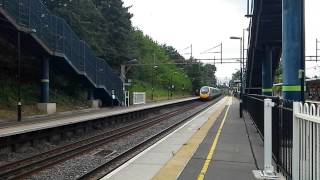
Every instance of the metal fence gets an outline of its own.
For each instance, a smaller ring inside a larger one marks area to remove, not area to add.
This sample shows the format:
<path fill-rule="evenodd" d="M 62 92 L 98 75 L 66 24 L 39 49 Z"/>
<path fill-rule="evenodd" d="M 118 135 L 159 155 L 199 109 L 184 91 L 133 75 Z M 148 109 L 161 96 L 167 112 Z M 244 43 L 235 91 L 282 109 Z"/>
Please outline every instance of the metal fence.
<path fill-rule="evenodd" d="M 306 104 L 302 104 L 296 101 L 294 104 L 293 130 L 293 166 L 293 180 L 320 180 L 320 132 L 320 107 L 319 105 L 304 103 Z"/>
<path fill-rule="evenodd" d="M 103 88 L 111 97 L 111 90 L 115 90 L 115 94 L 121 102 L 123 99 L 123 91 L 121 79 L 114 73 L 112 71 L 108 64 L 103 60 L 96 57 L 88 45 L 78 37 L 65 20 L 50 13 L 50 12 L 40 0 L 0 0 L 0 8 L 4 10 L 15 22 L 16 24 L 32 33 L 34 35 L 53 52 L 53 55 L 61 54 L 78 73 L 86 76 L 91 83 L 97 88 Z"/>
<path fill-rule="evenodd" d="M 276 105 L 272 108 L 272 147 L 273 157 L 278 169 L 288 178 L 286 179 L 291 179 L 292 175 L 292 143 L 293 125 L 292 121 L 293 115 L 293 109 L 292 111 L 293 101 L 285 101 L 276 97 L 264 96 L 252 94 L 244 94 L 243 97 L 244 108 L 248 113 L 250 115 L 256 126 L 260 135 L 263 137 L 264 131 L 264 99 L 268 98 L 272 100 Z"/>

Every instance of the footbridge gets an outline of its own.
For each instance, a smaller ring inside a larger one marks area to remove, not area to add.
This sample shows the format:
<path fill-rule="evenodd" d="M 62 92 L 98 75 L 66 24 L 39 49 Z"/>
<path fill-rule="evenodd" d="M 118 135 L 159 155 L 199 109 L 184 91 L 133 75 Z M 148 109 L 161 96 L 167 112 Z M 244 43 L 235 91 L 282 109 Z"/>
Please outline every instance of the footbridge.
<path fill-rule="evenodd" d="M 49 92 L 49 84 L 50 80 L 49 75 L 50 68 L 59 68 L 67 76 L 74 78 L 74 80 L 84 84 L 88 89 L 91 99 L 100 99 L 105 104 L 110 104 L 114 93 L 116 103 L 122 103 L 123 99 L 123 85 L 121 79 L 112 70 L 105 60 L 97 57 L 87 43 L 79 38 L 65 20 L 51 13 L 40 0 L 0 0 L 0 26 L 1 36 L 16 45 L 20 47 L 23 53 L 27 53 L 40 59 L 42 63 L 41 68 L 41 76 L 39 79 L 41 83 L 41 94 L 40 103 L 50 103 Z"/>
<path fill-rule="evenodd" d="M 240 118 L 243 112 L 244 116 L 249 115 L 253 121 L 259 133 L 264 139 L 264 168 L 261 172 L 256 171 L 255 175 L 263 179 L 270 179 L 277 178 L 277 172 L 283 175 L 284 179 L 320 179 L 319 170 L 319 154 L 320 156 L 319 141 L 320 114 L 318 103 L 305 100 L 305 23 L 305 15 L 304 0 L 251 0 L 252 7 L 251 12 L 247 17 L 251 18 L 249 30 L 247 59 L 245 65 L 243 79 L 243 87 L 241 91 L 240 112 Z M 279 68 L 282 72 L 282 79 L 281 96 L 274 96 L 275 71 Z M 243 111 L 241 110 L 241 102 L 243 102 Z"/>

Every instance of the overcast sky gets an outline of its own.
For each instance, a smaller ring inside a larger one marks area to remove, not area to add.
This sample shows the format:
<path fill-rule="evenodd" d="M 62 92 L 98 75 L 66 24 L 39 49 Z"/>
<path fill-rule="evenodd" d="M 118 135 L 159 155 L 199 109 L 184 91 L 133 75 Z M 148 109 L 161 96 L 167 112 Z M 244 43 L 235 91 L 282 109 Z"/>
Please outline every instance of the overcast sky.
<path fill-rule="evenodd" d="M 242 30 L 248 27 L 249 21 L 244 16 L 246 13 L 246 4 L 247 0 L 124 0 L 126 6 L 132 6 L 130 12 L 135 15 L 132 20 L 134 25 L 160 43 L 170 45 L 174 47 L 188 59 L 189 50 L 182 51 L 193 43 L 193 56 L 196 58 L 213 58 L 214 54 L 199 54 L 205 50 L 215 46 L 222 42 L 223 44 L 224 58 L 230 57 L 233 58 L 239 57 L 239 40 L 229 40 L 229 36 L 242 36 Z M 306 55 L 315 55 L 315 39 L 320 37 L 320 10 L 320 0 L 306 0 Z M 239 64 L 228 65 L 226 64 L 221 65 L 217 64 L 217 77 L 221 80 L 231 77 L 232 73 L 239 69 Z M 316 69 L 312 68 L 318 65 L 314 63 L 307 63 L 307 75 L 312 76 L 318 73 L 320 76 L 320 67 Z"/>

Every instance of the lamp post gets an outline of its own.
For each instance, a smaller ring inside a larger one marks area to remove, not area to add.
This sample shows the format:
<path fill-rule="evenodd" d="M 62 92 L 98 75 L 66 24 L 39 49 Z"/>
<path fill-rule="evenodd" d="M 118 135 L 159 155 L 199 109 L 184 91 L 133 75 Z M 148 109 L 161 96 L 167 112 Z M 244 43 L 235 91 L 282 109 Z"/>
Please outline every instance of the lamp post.
<path fill-rule="evenodd" d="M 183 82 L 182 87 L 182 96 L 184 97 L 185 86 Z"/>
<path fill-rule="evenodd" d="M 174 74 L 178 73 L 177 72 L 173 72 L 171 75 L 171 76 L 170 80 L 171 78 L 170 83 L 171 81 L 170 86 L 171 84 L 170 89 L 171 90 L 170 94 L 171 100 L 173 96 L 173 91 L 174 87 L 173 82 L 173 78 Z"/>
<path fill-rule="evenodd" d="M 239 115 L 240 113 L 240 118 L 242 118 L 242 88 L 243 84 L 242 73 L 242 45 L 243 41 L 242 37 L 230 37 L 230 39 L 235 40 L 240 40 L 240 82 L 241 80 L 240 84 L 241 82 L 240 87 L 240 110 Z"/>
<path fill-rule="evenodd" d="M 153 66 L 152 73 L 152 89 L 151 100 L 154 100 L 154 71 L 156 71 L 158 67 L 159 66 L 154 65 L 156 66 Z M 157 73 L 155 72 L 156 75 L 155 75 L 157 78 Z"/>
<path fill-rule="evenodd" d="M 17 76 L 18 80 L 18 94 L 17 111 L 17 121 L 21 121 L 22 115 L 22 111 L 21 94 L 21 36 L 20 38 L 21 34 L 20 30 L 18 30 L 18 31 L 17 45 L 18 47 L 18 72 Z"/>
<path fill-rule="evenodd" d="M 17 102 L 17 121 L 21 121 L 22 117 L 22 105 L 21 88 L 22 84 L 21 77 L 22 59 L 21 40 L 21 33 L 27 34 L 36 33 L 36 29 L 33 28 L 29 29 L 24 29 L 23 31 L 18 28 L 17 29 L 17 37 L 16 41 L 17 45 L 17 72 L 16 77 L 18 85 L 17 89 L 18 93 Z M 17 16 L 17 20 L 18 26 L 20 26 L 21 20 L 21 9 L 23 4 L 19 1 L 18 5 Z M 16 28 L 6 27 L 7 28 L 11 29 L 16 30 Z M 0 2 L 0 6 L 4 5 L 4 3 Z"/>
<path fill-rule="evenodd" d="M 318 52 L 320 49 L 318 49 L 318 45 L 320 42 L 316 37 L 316 63 L 318 59 Z"/>
<path fill-rule="evenodd" d="M 125 89 L 126 81 L 126 75 L 127 73 L 131 68 L 133 64 L 137 64 L 138 62 L 138 60 L 137 59 L 134 59 L 130 60 L 124 64 L 122 64 L 120 65 L 121 71 L 120 78 L 122 81 L 123 87 L 123 91 L 125 99 L 125 106 L 126 104 L 126 87 Z"/>
<path fill-rule="evenodd" d="M 17 52 L 18 50 L 17 59 L 18 69 L 17 69 L 18 89 L 18 94 L 17 111 L 17 120 L 18 122 L 21 121 L 22 115 L 22 111 L 21 94 L 21 33 L 19 29 L 18 28 L 17 39 Z M 18 23 L 20 23 L 20 12 L 21 10 L 20 3 L 19 1 L 18 12 Z"/>
<path fill-rule="evenodd" d="M 167 98 L 169 101 L 170 97 L 170 82 L 169 80 L 168 85 Z"/>
<path fill-rule="evenodd" d="M 17 121 L 21 121 L 22 117 L 22 106 L 21 89 L 22 84 L 21 79 L 21 68 L 22 64 L 21 57 L 21 32 L 22 31 L 18 30 L 17 35 L 17 66 L 18 64 L 17 71 L 18 89 L 18 94 L 17 111 Z M 34 33 L 37 31 L 34 29 L 32 29 L 26 32 L 27 33 Z"/>
<path fill-rule="evenodd" d="M 246 56 L 245 54 L 247 53 L 245 53 L 247 49 L 245 47 L 245 32 L 250 30 L 248 29 L 250 28 L 245 28 L 244 27 L 243 32 L 242 43 L 243 41 L 242 46 L 242 64 L 243 74 L 246 74 L 245 63 Z M 244 89 L 247 87 L 243 87 Z M 245 91 L 242 93 L 246 93 Z"/>

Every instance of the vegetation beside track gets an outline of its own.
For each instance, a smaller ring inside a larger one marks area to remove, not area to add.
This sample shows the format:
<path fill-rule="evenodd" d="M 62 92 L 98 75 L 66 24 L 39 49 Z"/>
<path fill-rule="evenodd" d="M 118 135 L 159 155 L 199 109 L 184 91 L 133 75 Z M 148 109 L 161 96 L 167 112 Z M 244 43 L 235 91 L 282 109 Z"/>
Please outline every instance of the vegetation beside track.
<path fill-rule="evenodd" d="M 132 25 L 131 20 L 133 16 L 129 11 L 131 7 L 125 7 L 122 0 L 77 0 L 73 1 L 55 0 L 42 0 L 53 13 L 65 19 L 80 38 L 86 41 L 98 57 L 105 59 L 117 73 L 120 69 L 119 65 L 127 62 L 132 59 L 137 59 L 139 64 L 150 64 L 147 66 L 133 66 L 127 75 L 127 79 L 133 79 L 133 86 L 128 88 L 131 91 L 143 91 L 147 92 L 147 100 L 151 102 L 152 86 L 154 86 L 154 100 L 164 100 L 168 98 L 168 87 L 174 84 L 173 93 L 173 98 L 176 98 L 193 94 L 198 89 L 203 85 L 215 86 L 216 82 L 215 76 L 216 66 L 208 64 L 203 64 L 190 57 L 190 59 L 186 59 L 173 47 L 169 45 L 159 43 Z M 15 45 L 0 38 L 0 118 L 12 118 L 16 115 L 17 91 L 17 51 Z M 64 72 L 59 72 L 58 67 L 51 67 L 50 78 L 50 82 L 56 78 L 56 82 L 50 83 L 50 102 L 57 103 L 58 111 L 71 110 L 88 107 L 86 100 L 86 87 L 78 83 L 71 80 L 71 77 L 63 76 Z M 22 88 L 23 116 L 28 115 L 41 114 L 37 111 L 35 106 L 39 99 L 40 83 L 40 59 L 24 52 L 22 46 Z M 190 63 L 186 65 L 171 64 L 173 63 Z"/>

